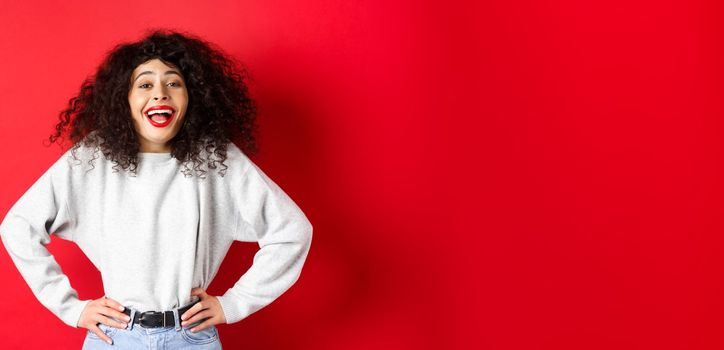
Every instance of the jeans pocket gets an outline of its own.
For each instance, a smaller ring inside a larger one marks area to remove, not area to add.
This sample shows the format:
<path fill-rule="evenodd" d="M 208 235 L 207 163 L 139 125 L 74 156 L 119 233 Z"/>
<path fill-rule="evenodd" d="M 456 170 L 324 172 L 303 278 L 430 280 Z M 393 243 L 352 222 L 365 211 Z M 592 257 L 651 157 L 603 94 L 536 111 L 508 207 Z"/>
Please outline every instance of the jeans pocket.
<path fill-rule="evenodd" d="M 119 329 L 115 327 L 105 325 L 105 324 L 101 323 L 99 324 L 98 325 L 99 329 L 104 332 L 105 335 L 112 339 Z M 89 337 L 91 338 L 100 339 L 95 333 L 90 330 L 87 331 Z"/>
<path fill-rule="evenodd" d="M 183 339 L 187 342 L 191 344 L 207 344 L 218 340 L 218 333 L 217 328 L 213 325 L 206 328 L 200 331 L 192 332 L 191 329 L 200 323 L 192 324 L 185 328 L 182 328 L 181 333 Z"/>

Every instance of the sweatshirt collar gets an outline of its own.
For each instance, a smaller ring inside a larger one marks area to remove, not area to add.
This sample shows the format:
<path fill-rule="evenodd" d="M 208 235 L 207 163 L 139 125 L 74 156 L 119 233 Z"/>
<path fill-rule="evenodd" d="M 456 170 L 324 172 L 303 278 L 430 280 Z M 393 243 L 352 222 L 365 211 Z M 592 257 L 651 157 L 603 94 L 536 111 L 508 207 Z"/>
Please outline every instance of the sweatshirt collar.
<path fill-rule="evenodd" d="M 159 163 L 166 162 L 173 159 L 171 153 L 162 153 L 142 152 L 138 152 L 138 158 L 144 162 L 149 163 Z"/>

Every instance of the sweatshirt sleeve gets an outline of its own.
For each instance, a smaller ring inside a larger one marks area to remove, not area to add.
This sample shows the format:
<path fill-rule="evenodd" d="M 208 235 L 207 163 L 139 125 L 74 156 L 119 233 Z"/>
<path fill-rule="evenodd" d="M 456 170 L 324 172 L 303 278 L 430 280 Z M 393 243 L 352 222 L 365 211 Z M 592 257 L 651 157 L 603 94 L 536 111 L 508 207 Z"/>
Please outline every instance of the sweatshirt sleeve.
<path fill-rule="evenodd" d="M 312 226 L 306 216 L 290 197 L 261 170 L 248 160 L 248 167 L 238 183 L 235 194 L 238 220 L 234 240 L 243 241 L 257 241 L 260 247 L 253 259 L 253 264 L 227 292 L 219 298 L 227 323 L 231 324 L 239 321 L 269 304 L 292 286 L 298 279 L 310 248 L 312 236 Z"/>
<path fill-rule="evenodd" d="M 77 292 L 71 286 L 69 280 L 46 246 L 51 240 L 49 234 L 53 233 L 60 238 L 72 241 L 72 218 L 67 201 L 68 181 L 56 181 L 62 162 L 62 158 L 49 168 L 21 197 L 10 209 L 0 225 L 0 237 L 13 262 L 39 302 L 62 320 L 65 324 L 77 328 L 80 315 L 89 300 L 80 301 Z"/>

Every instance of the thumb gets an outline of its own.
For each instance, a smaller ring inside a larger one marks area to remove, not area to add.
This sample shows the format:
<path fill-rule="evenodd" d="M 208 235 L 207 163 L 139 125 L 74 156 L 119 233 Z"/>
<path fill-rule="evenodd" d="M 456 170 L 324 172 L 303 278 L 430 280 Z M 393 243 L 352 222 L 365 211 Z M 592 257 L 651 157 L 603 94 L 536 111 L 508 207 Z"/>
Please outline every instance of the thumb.
<path fill-rule="evenodd" d="M 199 295 L 204 296 L 202 295 L 206 294 L 204 290 L 201 288 L 197 287 L 192 289 L 191 294 L 193 296 Z"/>

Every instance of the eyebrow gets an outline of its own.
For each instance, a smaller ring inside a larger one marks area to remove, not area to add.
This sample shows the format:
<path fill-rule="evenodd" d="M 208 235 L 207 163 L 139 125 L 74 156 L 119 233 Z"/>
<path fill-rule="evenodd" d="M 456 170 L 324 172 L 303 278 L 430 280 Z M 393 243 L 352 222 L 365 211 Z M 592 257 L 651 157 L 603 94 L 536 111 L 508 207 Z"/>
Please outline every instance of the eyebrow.
<path fill-rule="evenodd" d="M 145 74 L 155 74 L 154 72 L 150 71 L 143 71 L 145 72 L 141 72 L 134 80 L 134 83 L 140 77 Z M 167 71 L 163 74 L 166 75 L 175 74 L 182 78 L 181 74 L 176 71 L 170 70 L 168 71 Z"/>

